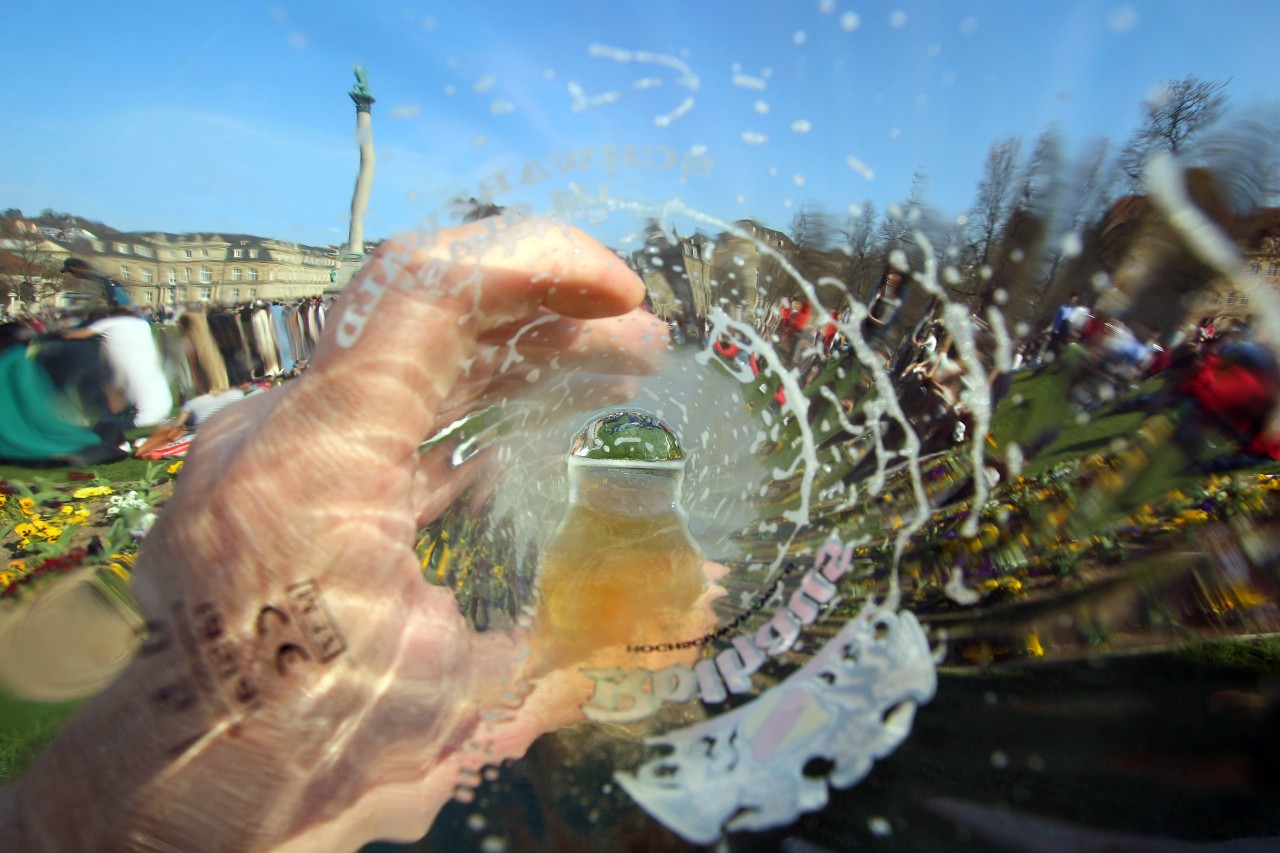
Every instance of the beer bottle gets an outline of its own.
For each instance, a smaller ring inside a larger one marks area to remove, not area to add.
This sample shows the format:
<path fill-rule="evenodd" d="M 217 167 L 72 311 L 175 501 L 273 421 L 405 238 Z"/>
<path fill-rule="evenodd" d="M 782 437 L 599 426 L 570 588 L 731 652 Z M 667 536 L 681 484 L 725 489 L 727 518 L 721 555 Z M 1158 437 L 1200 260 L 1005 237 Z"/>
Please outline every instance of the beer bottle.
<path fill-rule="evenodd" d="M 685 640 L 698 599 L 706 587 L 702 557 L 688 530 L 679 498 L 686 456 L 674 432 L 658 418 L 638 410 L 614 411 L 590 421 L 576 436 L 568 458 L 569 506 L 540 557 L 535 645 L 552 666 L 585 661 L 608 648 L 618 653 Z"/>

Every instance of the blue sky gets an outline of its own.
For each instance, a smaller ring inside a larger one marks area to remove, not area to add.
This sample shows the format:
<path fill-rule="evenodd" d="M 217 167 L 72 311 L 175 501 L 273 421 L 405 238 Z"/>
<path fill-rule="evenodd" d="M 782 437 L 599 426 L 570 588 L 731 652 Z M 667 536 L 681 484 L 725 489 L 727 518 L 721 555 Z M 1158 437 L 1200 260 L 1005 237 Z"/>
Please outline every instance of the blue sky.
<path fill-rule="evenodd" d="M 952 215 L 971 205 L 989 144 L 1012 134 L 1028 142 L 1053 123 L 1072 147 L 1101 136 L 1122 142 L 1138 121 L 1141 102 L 1160 80 L 1191 75 L 1225 82 L 1235 106 L 1275 100 L 1274 34 L 1280 31 L 1280 3 L 1259 2 L 1016 2 L 807 0 L 783 2 L 432 2 L 373 2 L 361 5 L 332 2 L 138 4 L 27 2 L 5 9 L 7 33 L 0 50 L 9 81 L 0 94 L 0 203 L 32 213 L 47 207 L 76 212 L 126 230 L 238 231 L 320 244 L 343 241 L 357 162 L 353 108 L 346 94 L 357 62 L 369 69 L 379 164 L 365 232 L 373 238 L 421 224 L 456 196 L 495 192 L 498 203 L 524 202 L 544 211 L 571 178 L 616 197 L 656 203 L 673 197 L 724 220 L 753 217 L 782 228 L 802 203 L 838 211 L 869 198 L 880 208 L 905 197 L 917 168 L 928 176 L 926 200 Z M 584 171 L 558 174 L 567 153 L 593 151 Z"/>

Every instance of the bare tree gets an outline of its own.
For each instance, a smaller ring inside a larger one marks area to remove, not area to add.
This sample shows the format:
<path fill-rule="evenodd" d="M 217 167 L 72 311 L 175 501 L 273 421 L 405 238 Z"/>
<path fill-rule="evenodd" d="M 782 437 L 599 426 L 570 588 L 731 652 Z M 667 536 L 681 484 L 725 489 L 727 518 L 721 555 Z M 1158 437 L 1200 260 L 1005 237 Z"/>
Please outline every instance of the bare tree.
<path fill-rule="evenodd" d="M 20 220 L 6 220 L 0 223 L 0 297 L 7 301 L 15 300 L 30 304 L 35 304 L 62 291 L 65 283 L 60 267 L 60 256 L 54 252 L 54 245 L 48 241 L 30 224 Z"/>
<path fill-rule="evenodd" d="M 1150 156 L 1160 150 L 1177 154 L 1184 153 L 1198 132 L 1216 122 L 1221 117 L 1227 97 L 1222 93 L 1228 82 L 1203 81 L 1193 75 L 1179 80 L 1167 80 L 1143 105 L 1143 122 L 1120 154 L 1120 163 L 1132 192 L 1137 193 L 1142 189 L 1145 164 Z"/>
<path fill-rule="evenodd" d="M 459 196 L 454 198 L 451 204 L 453 218 L 463 223 L 469 223 L 492 217 L 500 216 L 505 213 L 506 208 L 491 201 L 481 200 L 474 197 L 463 198 Z"/>
<path fill-rule="evenodd" d="M 1066 171 L 1059 195 L 1047 250 L 1047 264 L 1040 286 L 1040 301 L 1041 313 L 1063 301 L 1068 292 L 1079 287 L 1078 270 L 1066 277 L 1060 274 L 1087 250 L 1091 226 L 1102 218 L 1104 212 L 1113 200 L 1112 193 L 1115 189 L 1117 164 L 1109 156 L 1111 142 L 1105 138 L 1091 142 Z"/>
<path fill-rule="evenodd" d="M 984 175 L 978 187 L 978 197 L 969 217 L 969 222 L 974 261 L 979 271 L 990 263 L 1001 227 L 1005 224 L 1017 198 L 1018 159 L 1022 141 L 1017 137 L 1009 137 L 990 145 Z"/>
<path fill-rule="evenodd" d="M 884 260 L 875 243 L 875 222 L 876 214 L 874 204 L 869 199 L 861 205 L 859 214 L 850 217 L 848 229 L 844 234 L 848 259 L 848 271 L 845 279 L 855 300 L 865 302 L 877 282 Z"/>

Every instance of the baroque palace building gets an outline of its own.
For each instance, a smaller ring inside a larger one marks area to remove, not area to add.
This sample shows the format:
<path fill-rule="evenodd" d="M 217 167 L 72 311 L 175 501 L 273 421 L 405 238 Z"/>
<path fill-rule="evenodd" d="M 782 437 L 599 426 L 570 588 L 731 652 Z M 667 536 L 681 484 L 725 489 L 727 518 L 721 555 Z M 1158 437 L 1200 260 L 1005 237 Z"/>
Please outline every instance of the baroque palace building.
<path fill-rule="evenodd" d="M 83 232 L 56 235 L 44 233 L 66 250 L 66 257 L 78 257 L 90 263 L 97 271 L 116 280 L 126 287 L 135 305 L 149 307 L 197 302 L 232 305 L 254 300 L 283 301 L 322 295 L 334 278 L 340 260 L 338 247 L 319 247 L 243 234 L 175 234 L 155 232 L 113 233 L 102 237 Z"/>

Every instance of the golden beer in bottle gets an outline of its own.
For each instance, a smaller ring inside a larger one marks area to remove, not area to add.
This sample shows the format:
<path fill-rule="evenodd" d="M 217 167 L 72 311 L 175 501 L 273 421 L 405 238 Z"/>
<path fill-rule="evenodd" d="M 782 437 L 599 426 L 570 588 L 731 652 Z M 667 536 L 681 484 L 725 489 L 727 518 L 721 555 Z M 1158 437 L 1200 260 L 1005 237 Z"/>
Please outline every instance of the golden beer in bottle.
<path fill-rule="evenodd" d="M 609 413 L 592 421 L 577 435 L 568 458 L 569 506 L 542 554 L 539 569 L 536 644 L 551 665 L 582 661 L 607 648 L 624 652 L 683 641 L 696 613 L 697 601 L 706 588 L 702 555 L 688 531 L 679 497 L 685 462 L 683 450 L 671 429 L 653 416 L 634 410 Z"/>

